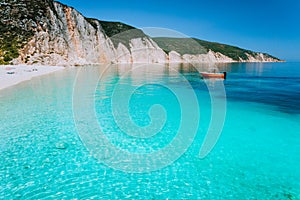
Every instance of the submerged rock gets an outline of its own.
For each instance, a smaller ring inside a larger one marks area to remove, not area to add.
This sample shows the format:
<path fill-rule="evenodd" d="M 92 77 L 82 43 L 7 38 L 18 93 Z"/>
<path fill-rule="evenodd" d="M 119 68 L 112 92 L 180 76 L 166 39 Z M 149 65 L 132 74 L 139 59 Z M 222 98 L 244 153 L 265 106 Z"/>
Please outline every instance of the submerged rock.
<path fill-rule="evenodd" d="M 64 149 L 68 148 L 68 144 L 64 142 L 57 142 L 55 146 L 57 150 L 58 149 Z"/>

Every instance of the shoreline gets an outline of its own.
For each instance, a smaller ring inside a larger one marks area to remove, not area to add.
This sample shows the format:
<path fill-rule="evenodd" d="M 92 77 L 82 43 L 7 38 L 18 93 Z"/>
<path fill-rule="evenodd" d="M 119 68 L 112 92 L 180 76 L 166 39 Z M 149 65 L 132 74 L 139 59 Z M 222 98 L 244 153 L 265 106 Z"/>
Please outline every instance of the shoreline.
<path fill-rule="evenodd" d="M 14 65 L 0 65 L 0 91 L 7 88 L 18 84 L 25 81 L 31 80 L 32 78 L 41 76 L 65 69 L 67 67 L 71 67 L 90 65 L 98 65 L 102 64 L 103 65 L 105 63 L 92 63 L 90 64 L 77 65 L 61 66 L 39 65 L 28 65 L 24 64 Z M 280 61 L 272 62 L 263 61 L 265 62 L 218 62 L 217 64 L 239 63 L 270 63 L 287 62 L 284 60 Z M 112 65 L 117 64 L 129 64 L 127 63 L 111 63 Z M 171 62 L 173 63 L 163 63 L 166 64 L 178 64 L 175 62 Z M 186 63 L 184 62 L 177 62 L 180 63 Z M 13 74 L 8 74 L 8 73 L 12 73 Z M 190 62 L 185 62 L 188 63 Z"/>
<path fill-rule="evenodd" d="M 7 88 L 21 83 L 22 82 L 30 80 L 35 77 L 37 77 L 49 74 L 58 71 L 65 69 L 65 67 L 59 66 L 49 66 L 37 65 L 39 66 L 31 65 L 0 65 L 0 91 Z"/>

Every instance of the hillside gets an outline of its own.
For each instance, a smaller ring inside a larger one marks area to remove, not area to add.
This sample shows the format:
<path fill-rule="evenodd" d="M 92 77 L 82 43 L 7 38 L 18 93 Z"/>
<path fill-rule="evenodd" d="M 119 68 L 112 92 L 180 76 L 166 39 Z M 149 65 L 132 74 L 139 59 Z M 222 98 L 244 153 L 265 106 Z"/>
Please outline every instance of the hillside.
<path fill-rule="evenodd" d="M 238 61 L 247 60 L 249 56 L 250 55 L 254 57 L 257 57 L 259 53 L 233 46 L 214 42 L 210 42 L 202 40 L 195 38 L 171 38 L 162 37 L 158 38 L 152 38 L 164 51 L 168 53 L 172 51 L 175 51 L 182 55 L 185 54 L 193 54 L 191 55 L 200 54 L 205 54 L 210 50 L 214 52 L 218 52 L 233 59 L 234 61 Z M 274 59 L 279 61 L 280 59 L 265 53 L 262 54 L 266 57 Z"/>
<path fill-rule="evenodd" d="M 151 38 L 140 30 L 132 26 L 119 22 L 109 22 L 85 17 L 79 12 L 76 9 L 52 0 L 1 0 L 0 5 L 0 64 L 33 64 L 56 65 L 79 65 L 105 63 L 161 63 L 184 62 L 276 62 L 280 60 L 270 55 L 263 53 L 258 53 L 228 45 L 209 42 L 197 39 L 177 38 Z"/>
<path fill-rule="evenodd" d="M 18 57 L 20 55 L 19 50 L 23 48 L 34 35 L 35 30 L 36 32 L 37 25 L 34 21 L 42 21 L 45 17 L 50 7 L 53 9 L 53 4 L 51 0 L 38 0 L 32 1 L 20 0 L 16 1 L 8 0 L 1 0 L 0 5 L 0 60 L 0 64 L 6 64 L 13 59 Z"/>
<path fill-rule="evenodd" d="M 135 38 L 147 38 L 148 36 L 138 29 L 129 25 L 119 22 L 114 22 L 104 21 L 98 20 L 107 36 L 111 38 L 112 42 L 113 42 L 115 47 L 117 48 L 119 43 L 125 44 L 124 45 L 128 48 L 130 48 L 130 40 L 134 39 Z"/>

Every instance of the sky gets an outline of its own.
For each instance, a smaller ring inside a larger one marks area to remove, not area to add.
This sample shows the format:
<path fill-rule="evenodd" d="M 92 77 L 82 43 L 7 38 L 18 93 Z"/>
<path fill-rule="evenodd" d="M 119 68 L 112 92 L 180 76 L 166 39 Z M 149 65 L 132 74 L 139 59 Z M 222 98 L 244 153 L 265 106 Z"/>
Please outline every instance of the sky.
<path fill-rule="evenodd" d="M 253 0 L 249 1 L 237 0 L 208 0 L 204 1 L 200 0 L 142 0 L 95 0 L 91 1 L 81 0 L 57 0 L 63 3 L 73 7 L 87 17 L 90 17 L 108 21 L 119 21 L 133 26 L 138 28 L 151 27 L 155 27 L 171 29 L 180 32 L 189 37 L 193 37 L 209 41 L 224 43 L 259 52 L 265 52 L 284 60 L 293 61 L 300 61 L 300 0 Z"/>

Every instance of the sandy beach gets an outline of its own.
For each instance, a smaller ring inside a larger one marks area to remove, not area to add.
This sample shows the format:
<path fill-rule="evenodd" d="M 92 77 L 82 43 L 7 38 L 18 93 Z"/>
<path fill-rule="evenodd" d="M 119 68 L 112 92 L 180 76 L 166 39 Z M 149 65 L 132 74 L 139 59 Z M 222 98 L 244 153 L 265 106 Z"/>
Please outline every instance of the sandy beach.
<path fill-rule="evenodd" d="M 64 68 L 65 67 L 53 66 L 38 66 L 18 65 L 0 65 L 0 90 L 20 83 L 31 79 L 34 77 L 36 77 L 48 74 L 59 70 L 63 70 Z"/>

